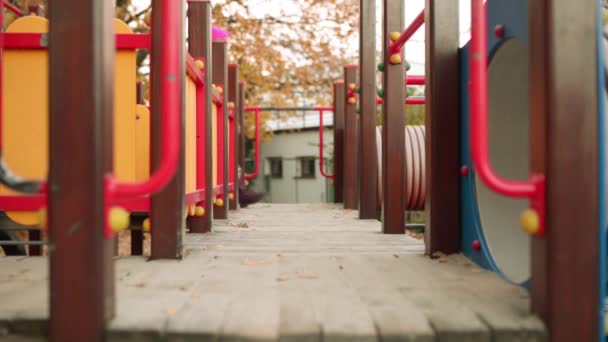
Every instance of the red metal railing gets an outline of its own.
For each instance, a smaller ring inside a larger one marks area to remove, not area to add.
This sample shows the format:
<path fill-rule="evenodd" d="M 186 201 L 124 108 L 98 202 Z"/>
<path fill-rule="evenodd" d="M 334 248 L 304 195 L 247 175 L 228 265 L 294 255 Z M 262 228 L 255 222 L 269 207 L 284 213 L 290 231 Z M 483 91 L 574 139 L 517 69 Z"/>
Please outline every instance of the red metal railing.
<path fill-rule="evenodd" d="M 254 172 L 251 174 L 245 174 L 244 176 L 247 180 L 256 178 L 259 174 L 260 154 L 260 115 L 261 107 L 246 107 L 244 112 L 253 112 L 255 116 L 255 161 Z"/>
<path fill-rule="evenodd" d="M 390 48 L 389 50 L 391 55 L 395 54 L 400 53 L 401 49 L 404 45 L 413 35 L 424 23 L 425 19 L 425 13 L 424 8 L 414 20 L 406 29 L 400 36 L 399 38 L 395 40 L 390 44 Z"/>
<path fill-rule="evenodd" d="M 331 179 L 335 179 L 335 174 L 331 175 L 325 172 L 324 163 L 324 134 L 323 115 L 325 111 L 332 111 L 335 109 L 332 107 L 316 107 L 315 110 L 319 112 L 319 162 L 320 172 L 323 177 Z"/>
<path fill-rule="evenodd" d="M 471 129 L 471 144 L 473 164 L 476 172 L 485 184 L 497 193 L 512 197 L 529 198 L 533 209 L 539 214 L 541 222 L 537 234 L 542 235 L 544 231 L 544 175 L 532 174 L 529 181 L 513 181 L 502 178 L 495 172 L 489 160 L 488 133 L 488 74 L 487 70 L 488 56 L 487 15 L 483 0 L 472 0 L 471 13 L 471 48 L 469 60 L 471 82 L 470 89 L 471 117 L 470 121 Z"/>
<path fill-rule="evenodd" d="M 18 16 L 23 16 L 23 14 L 21 10 L 17 7 L 11 4 L 6 0 L 4 0 L 3 3 L 4 3 L 4 7 L 6 8 Z"/>
<path fill-rule="evenodd" d="M 425 76 L 423 75 L 407 75 L 406 78 L 406 85 L 425 85 Z"/>
<path fill-rule="evenodd" d="M 179 36 L 179 26 L 180 14 L 176 6 L 171 5 L 171 0 L 160 1 L 161 29 L 157 34 L 162 35 L 160 52 L 158 58 L 161 62 L 160 72 L 157 83 L 152 85 L 161 87 L 163 96 L 161 112 L 163 113 L 161 125 L 163 129 L 161 160 L 158 167 L 147 181 L 139 183 L 118 183 L 112 178 L 109 189 L 117 197 L 138 197 L 159 191 L 168 183 L 174 174 L 177 167 L 179 157 L 180 119 L 181 100 L 179 79 L 180 69 L 180 41 L 174 38 Z"/>

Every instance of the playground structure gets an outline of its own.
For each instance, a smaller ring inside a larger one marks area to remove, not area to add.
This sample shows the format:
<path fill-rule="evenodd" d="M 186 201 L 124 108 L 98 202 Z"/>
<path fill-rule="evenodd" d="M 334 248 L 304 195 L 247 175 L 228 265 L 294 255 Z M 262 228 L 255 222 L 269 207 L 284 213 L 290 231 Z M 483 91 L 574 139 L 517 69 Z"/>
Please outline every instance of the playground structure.
<path fill-rule="evenodd" d="M 471 1 L 471 41 L 461 50 L 458 44 L 458 1 L 430 1 L 407 29 L 404 20 L 405 1 L 383 1 L 383 63 L 376 65 L 375 1 L 361 0 L 361 42 L 359 66 L 345 65 L 344 80 L 334 83 L 334 107 L 316 109 L 321 113 L 334 110 L 334 170 L 330 175 L 321 163 L 321 174 L 334 179 L 336 199 L 346 209 L 358 209 L 359 219 L 374 219 L 380 209 L 383 234 L 404 234 L 406 210 L 426 210 L 425 245 L 427 255 L 462 253 L 478 264 L 529 290 L 532 313 L 541 318 L 552 341 L 601 340 L 604 336 L 605 238 L 604 81 L 599 4 L 565 1 Z M 227 36 L 218 31 L 214 41 L 209 0 L 188 0 L 188 53 L 182 31 L 181 1 L 155 1 L 151 34 L 132 34 L 124 24 L 112 21 L 111 4 L 106 1 L 53 0 L 49 20 L 33 16 L 20 18 L 2 33 L 2 157 L 8 171 L 32 181 L 3 182 L 0 207 L 17 224 L 46 226 L 54 246 L 50 258 L 50 338 L 56 341 L 102 337 L 114 308 L 113 236 L 130 227 L 133 241 L 141 244 L 141 230 L 152 232 L 152 259 L 181 259 L 186 223 L 191 234 L 213 231 L 213 218 L 228 218 L 230 209 L 238 209 L 238 184 L 257 175 L 259 168 L 259 107 L 245 107 L 243 83 L 238 79 L 238 65 L 228 64 Z M 426 75 L 408 77 L 402 47 L 424 22 L 426 31 Z M 136 49 L 151 50 L 151 109 L 138 102 L 134 60 Z M 256 172 L 244 175 L 243 120 L 246 111 L 256 114 Z M 426 127 L 405 126 L 405 105 L 426 105 Z M 406 98 L 406 86 L 425 84 L 425 98 Z M 375 83 L 378 70 L 383 73 L 382 96 Z M 382 126 L 376 127 L 377 105 L 382 104 Z M 320 154 L 323 159 L 322 124 L 320 126 Z M 38 231 L 29 229 L 31 238 L 40 239 Z"/>

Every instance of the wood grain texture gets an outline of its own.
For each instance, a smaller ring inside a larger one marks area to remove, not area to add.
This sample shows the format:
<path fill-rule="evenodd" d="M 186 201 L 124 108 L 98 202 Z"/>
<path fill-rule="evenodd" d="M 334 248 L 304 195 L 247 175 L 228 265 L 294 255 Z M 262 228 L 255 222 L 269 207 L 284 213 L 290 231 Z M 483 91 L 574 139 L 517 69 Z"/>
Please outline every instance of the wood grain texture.
<path fill-rule="evenodd" d="M 359 220 L 357 211 L 343 210 L 337 205 L 266 205 L 256 204 L 232 214 L 230 221 L 218 221 L 213 234 L 186 236 L 185 258 L 181 261 L 167 260 L 148 262 L 142 257 L 119 258 L 116 262 L 117 296 L 117 316 L 110 324 L 108 333 L 111 340 L 156 340 L 195 341 L 206 340 L 337 341 L 546 341 L 544 327 L 538 318 L 529 314 L 529 298 L 525 289 L 508 285 L 492 273 L 481 269 L 460 255 L 434 260 L 425 257 L 423 242 L 406 235 L 383 235 L 378 220 Z M 47 264 L 44 258 L 0 257 L 0 291 L 5 299 L 0 314 L 0 325 L 15 333 L 31 331 L 33 336 L 44 334 L 47 303 L 43 300 L 48 294 L 43 280 L 47 274 Z"/>
<path fill-rule="evenodd" d="M 334 82 L 333 92 L 334 114 L 334 165 L 334 172 L 335 176 L 334 183 L 334 203 L 344 203 L 344 134 L 345 116 L 344 107 L 345 103 L 343 99 L 345 96 L 345 87 L 343 81 Z"/>
<path fill-rule="evenodd" d="M 358 115 L 356 112 L 356 104 L 349 103 L 349 87 L 357 84 L 357 76 L 358 68 L 355 66 L 344 66 L 345 95 L 343 99 L 344 105 L 344 140 L 343 151 L 344 197 L 344 207 L 347 209 L 358 209 L 358 152 Z"/>
<path fill-rule="evenodd" d="M 460 251 L 460 210 L 460 117 L 458 108 L 460 108 L 459 50 L 458 19 L 459 3 L 455 0 L 426 0 L 425 13 L 426 47 L 426 93 L 425 127 L 426 159 L 425 176 L 427 197 L 425 205 L 426 217 L 425 238 L 428 256 L 438 251 L 450 254 Z"/>

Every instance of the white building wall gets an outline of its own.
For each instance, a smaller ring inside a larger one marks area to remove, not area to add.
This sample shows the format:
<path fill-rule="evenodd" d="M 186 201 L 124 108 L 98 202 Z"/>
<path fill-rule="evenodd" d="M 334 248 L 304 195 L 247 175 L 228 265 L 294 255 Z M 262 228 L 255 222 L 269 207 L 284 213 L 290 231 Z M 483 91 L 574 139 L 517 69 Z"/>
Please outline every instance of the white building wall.
<path fill-rule="evenodd" d="M 264 201 L 272 203 L 317 203 L 326 202 L 333 199 L 333 185 L 320 174 L 319 167 L 319 139 L 318 130 L 312 131 L 284 132 L 276 132 L 269 143 L 262 142 L 260 154 L 261 162 L 259 175 L 252 183 L 252 189 L 266 194 Z M 298 157 L 315 157 L 315 178 L 297 178 L 299 167 Z M 325 128 L 324 138 L 325 142 L 325 156 L 326 164 L 330 163 L 333 149 L 333 130 Z M 271 177 L 269 158 L 278 158 L 283 157 L 283 167 L 282 178 L 275 178 Z"/>

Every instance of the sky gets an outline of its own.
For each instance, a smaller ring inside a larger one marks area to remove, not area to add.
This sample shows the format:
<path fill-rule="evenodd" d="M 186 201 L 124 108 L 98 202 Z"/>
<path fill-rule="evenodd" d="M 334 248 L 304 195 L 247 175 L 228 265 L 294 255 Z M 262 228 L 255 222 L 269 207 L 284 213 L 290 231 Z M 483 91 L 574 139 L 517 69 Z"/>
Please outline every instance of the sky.
<path fill-rule="evenodd" d="M 406 60 L 412 64 L 411 74 L 424 74 L 425 48 L 424 41 L 425 35 L 423 26 L 410 40 L 405 46 Z M 261 17 L 265 15 L 278 15 L 283 9 L 283 13 L 291 14 L 291 11 L 295 11 L 296 6 L 292 6 L 298 0 L 249 0 L 250 6 L 256 12 L 252 13 Z M 469 38 L 470 16 L 470 0 L 460 0 L 460 46 L 464 45 Z M 405 13 L 406 17 L 406 24 L 412 22 L 419 12 L 423 10 L 424 6 L 425 0 L 407 0 Z M 141 9 L 145 8 L 150 4 L 150 0 L 132 0 L 133 5 Z M 381 6 L 382 0 L 376 0 L 378 8 L 378 17 L 377 32 L 381 35 Z M 354 50 L 358 48 L 359 39 L 356 35 L 349 44 L 353 46 Z M 319 12 L 319 17 L 322 18 L 324 14 Z M 212 1 L 213 4 L 218 1 Z"/>

